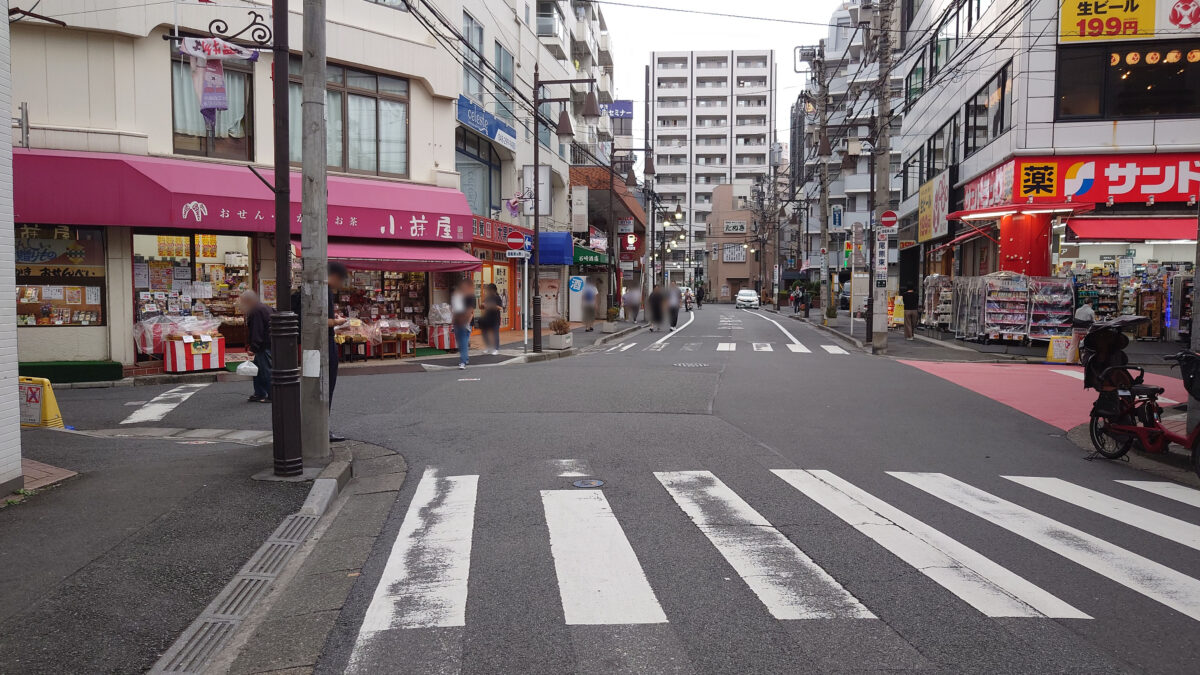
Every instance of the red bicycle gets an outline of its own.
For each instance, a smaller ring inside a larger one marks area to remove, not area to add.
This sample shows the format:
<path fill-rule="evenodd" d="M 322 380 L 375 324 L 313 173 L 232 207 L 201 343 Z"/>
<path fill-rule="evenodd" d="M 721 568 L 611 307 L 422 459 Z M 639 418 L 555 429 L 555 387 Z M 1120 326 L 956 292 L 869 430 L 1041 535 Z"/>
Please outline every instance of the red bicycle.
<path fill-rule="evenodd" d="M 1108 459 L 1118 459 L 1127 454 L 1135 445 L 1146 453 L 1166 453 L 1172 442 L 1191 451 L 1191 467 L 1200 477 L 1200 425 L 1185 437 L 1162 426 L 1161 418 L 1162 408 L 1158 403 L 1158 396 L 1165 392 L 1162 387 L 1144 384 L 1144 370 L 1136 367 L 1115 366 L 1102 370 L 1096 387 L 1100 394 L 1092 409 L 1089 426 L 1090 439 L 1097 454 Z M 1162 358 L 1179 366 L 1187 389 L 1200 385 L 1200 354 L 1188 350 Z"/>

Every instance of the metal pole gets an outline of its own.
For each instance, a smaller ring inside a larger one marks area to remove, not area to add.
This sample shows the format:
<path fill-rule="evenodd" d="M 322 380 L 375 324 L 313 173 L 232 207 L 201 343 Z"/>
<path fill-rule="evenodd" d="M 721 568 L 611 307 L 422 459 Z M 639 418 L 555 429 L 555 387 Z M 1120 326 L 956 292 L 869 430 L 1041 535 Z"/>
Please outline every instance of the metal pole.
<path fill-rule="evenodd" d="M 298 318 L 291 305 L 289 120 L 288 73 L 288 0 L 273 0 L 273 53 L 274 151 L 274 181 L 276 312 L 271 319 L 273 464 L 276 476 L 295 476 L 302 474 L 303 466 L 300 427 L 300 373 L 298 361 Z"/>
<path fill-rule="evenodd" d="M 617 307 L 617 298 L 618 298 L 616 261 L 617 251 L 617 229 L 614 211 L 615 167 L 615 150 L 609 155 L 609 166 L 610 182 L 608 200 L 609 239 L 610 243 L 609 250 L 609 267 L 610 283 L 608 307 Z"/>
<path fill-rule="evenodd" d="M 890 146 L 891 88 L 889 82 L 892 59 L 891 32 L 893 8 L 893 0 L 882 0 L 879 9 L 880 15 L 878 45 L 879 77 L 876 91 L 878 106 L 876 131 L 873 152 L 878 157 L 873 174 L 875 179 L 874 218 L 877 228 L 883 212 L 890 208 L 891 195 L 890 186 Z M 886 288 L 872 298 L 875 304 L 872 315 L 871 330 L 875 333 L 872 337 L 873 353 L 886 355 L 888 342 L 887 295 Z"/>
<path fill-rule="evenodd" d="M 828 137 L 828 79 L 824 69 L 824 40 L 819 43 L 817 61 L 814 68 L 818 81 L 819 138 L 818 147 L 818 159 L 820 163 L 820 197 L 819 204 L 821 243 L 823 259 L 821 278 L 822 303 L 825 307 L 823 325 L 828 325 L 828 318 L 837 318 L 837 309 L 833 302 L 829 277 L 829 267 L 828 263 L 829 253 L 829 183 L 828 160 L 831 153 Z"/>
<path fill-rule="evenodd" d="M 304 0 L 303 17 L 304 39 L 302 113 L 302 336 L 306 366 L 302 383 L 301 422 L 304 456 L 313 461 L 327 461 L 329 457 L 329 369 L 327 243 L 327 169 L 325 103 L 326 57 L 325 0 Z M 319 372 L 310 372 L 313 361 L 320 363 Z M 286 80 L 286 69 L 281 77 Z"/>
<path fill-rule="evenodd" d="M 1196 247 L 1195 262 L 1193 269 L 1193 276 L 1192 321 L 1190 337 L 1190 348 L 1193 352 L 1200 351 L 1200 323 L 1197 319 L 1198 313 L 1195 308 L 1200 307 L 1200 293 L 1197 289 L 1200 285 L 1200 245 Z M 1200 421 L 1200 400 L 1188 394 L 1187 427 L 1190 433 Z M 1200 236 L 1200 199 L 1198 199 L 1196 208 L 1197 230 L 1198 236 Z"/>
<path fill-rule="evenodd" d="M 540 108 L 541 97 L 540 84 L 540 66 L 535 62 L 533 87 L 534 93 L 534 111 L 535 131 L 533 165 L 533 200 L 534 238 L 532 255 L 536 256 L 533 263 L 533 283 L 538 285 L 540 277 L 540 136 L 541 129 Z M 533 352 L 538 353 L 542 351 L 542 301 L 539 288 L 533 288 L 532 305 L 533 343 Z"/>
<path fill-rule="evenodd" d="M 527 256 L 523 261 L 522 305 L 523 352 L 528 352 L 529 348 L 529 333 L 528 328 L 529 322 L 528 310 L 529 287 L 528 289 L 529 277 L 529 259 Z"/>
<path fill-rule="evenodd" d="M 866 238 L 869 242 L 868 269 L 868 300 L 865 317 L 865 329 L 864 344 L 873 344 L 873 323 L 875 287 L 874 273 L 875 245 L 874 235 L 875 165 L 876 117 L 872 116 L 870 122 L 871 138 L 871 151 L 869 155 L 869 170 L 870 188 L 868 194 L 868 209 L 869 213 L 868 232 Z"/>

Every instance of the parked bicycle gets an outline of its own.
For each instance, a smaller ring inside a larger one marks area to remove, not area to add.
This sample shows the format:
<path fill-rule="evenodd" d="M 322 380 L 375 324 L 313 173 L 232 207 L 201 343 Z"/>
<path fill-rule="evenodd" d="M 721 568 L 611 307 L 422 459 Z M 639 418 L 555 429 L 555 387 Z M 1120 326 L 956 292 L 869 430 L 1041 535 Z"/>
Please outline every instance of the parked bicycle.
<path fill-rule="evenodd" d="M 1200 426 L 1187 435 L 1179 434 L 1162 425 L 1162 408 L 1157 401 L 1165 388 L 1145 384 L 1145 369 L 1129 366 L 1124 350 L 1129 342 L 1123 331 L 1149 320 L 1144 317 L 1123 317 L 1114 320 L 1095 324 L 1081 344 L 1081 358 L 1085 371 L 1084 387 L 1096 389 L 1098 395 L 1090 413 L 1089 436 L 1097 455 L 1109 459 L 1119 459 L 1135 447 L 1147 453 L 1165 453 L 1174 442 L 1190 451 L 1192 469 L 1200 476 Z M 1186 389 L 1194 397 L 1200 394 L 1200 354 L 1186 350 L 1162 358 L 1181 368 L 1181 376 Z"/>

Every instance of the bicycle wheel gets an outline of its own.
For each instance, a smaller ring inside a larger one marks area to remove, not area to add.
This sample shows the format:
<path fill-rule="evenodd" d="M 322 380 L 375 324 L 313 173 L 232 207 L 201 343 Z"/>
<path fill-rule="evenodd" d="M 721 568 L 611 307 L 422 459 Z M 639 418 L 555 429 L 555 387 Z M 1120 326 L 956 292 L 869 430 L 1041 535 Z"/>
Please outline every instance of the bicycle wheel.
<path fill-rule="evenodd" d="M 1133 437 L 1118 439 L 1107 433 L 1107 426 L 1111 423 L 1108 418 L 1093 414 L 1089 423 L 1089 436 L 1096 453 L 1107 459 L 1117 459 L 1128 453 L 1132 446 L 1134 441 Z M 1195 460 L 1195 453 L 1192 458 Z"/>

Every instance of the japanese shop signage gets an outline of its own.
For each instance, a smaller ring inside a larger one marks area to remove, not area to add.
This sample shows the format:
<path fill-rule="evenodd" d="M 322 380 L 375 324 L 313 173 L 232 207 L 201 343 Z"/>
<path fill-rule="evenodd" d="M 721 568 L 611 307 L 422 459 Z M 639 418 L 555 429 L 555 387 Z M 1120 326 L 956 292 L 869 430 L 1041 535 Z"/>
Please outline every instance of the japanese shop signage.
<path fill-rule="evenodd" d="M 989 171 L 967 183 L 964 189 L 964 209 L 969 210 L 983 209 L 1011 202 L 1013 193 L 1014 161 L 1009 161 Z"/>
<path fill-rule="evenodd" d="M 1117 203 L 1149 202 L 1152 198 L 1158 202 L 1187 202 L 1191 196 L 1200 195 L 1200 154 L 1125 154 L 1104 156 L 1065 156 L 1022 158 L 1016 161 L 1014 203 L 1027 203 L 1032 197 L 1033 203 L 1072 202 L 1101 203 L 1110 198 Z"/>
<path fill-rule="evenodd" d="M 889 234 L 880 231 L 876 236 L 874 256 L 875 256 L 874 269 L 875 286 L 878 288 L 886 288 L 888 277 L 888 258 Z"/>
<path fill-rule="evenodd" d="M 634 106 L 632 100 L 615 100 L 611 103 L 601 103 L 600 106 L 601 115 L 616 119 L 632 119 L 634 115 Z"/>
<path fill-rule="evenodd" d="M 918 199 L 918 241 L 923 242 L 944 236 L 949 233 L 948 212 L 950 186 L 949 181 L 949 172 L 944 171 L 937 176 L 920 187 Z"/>
<path fill-rule="evenodd" d="M 726 220 L 724 223 L 724 233 L 737 234 L 743 234 L 747 232 L 747 221 L 742 221 Z"/>
<path fill-rule="evenodd" d="M 617 230 L 619 234 L 629 234 L 635 231 L 633 218 L 619 218 L 617 221 Z"/>
<path fill-rule="evenodd" d="M 1084 42 L 1141 39 L 1157 36 L 1173 36 L 1191 33 L 1200 33 L 1200 0 L 1067 0 L 1061 4 L 1059 16 L 1059 42 Z"/>
<path fill-rule="evenodd" d="M 635 233 L 627 233 L 621 235 L 618 240 L 619 249 L 619 257 L 622 262 L 627 262 L 636 261 L 643 252 L 642 241 L 641 236 Z"/>
<path fill-rule="evenodd" d="M 502 222 L 489 219 L 477 217 L 473 219 L 473 240 L 477 243 L 488 243 L 507 247 L 508 235 L 515 232 L 527 237 L 532 237 L 532 230 Z"/>

